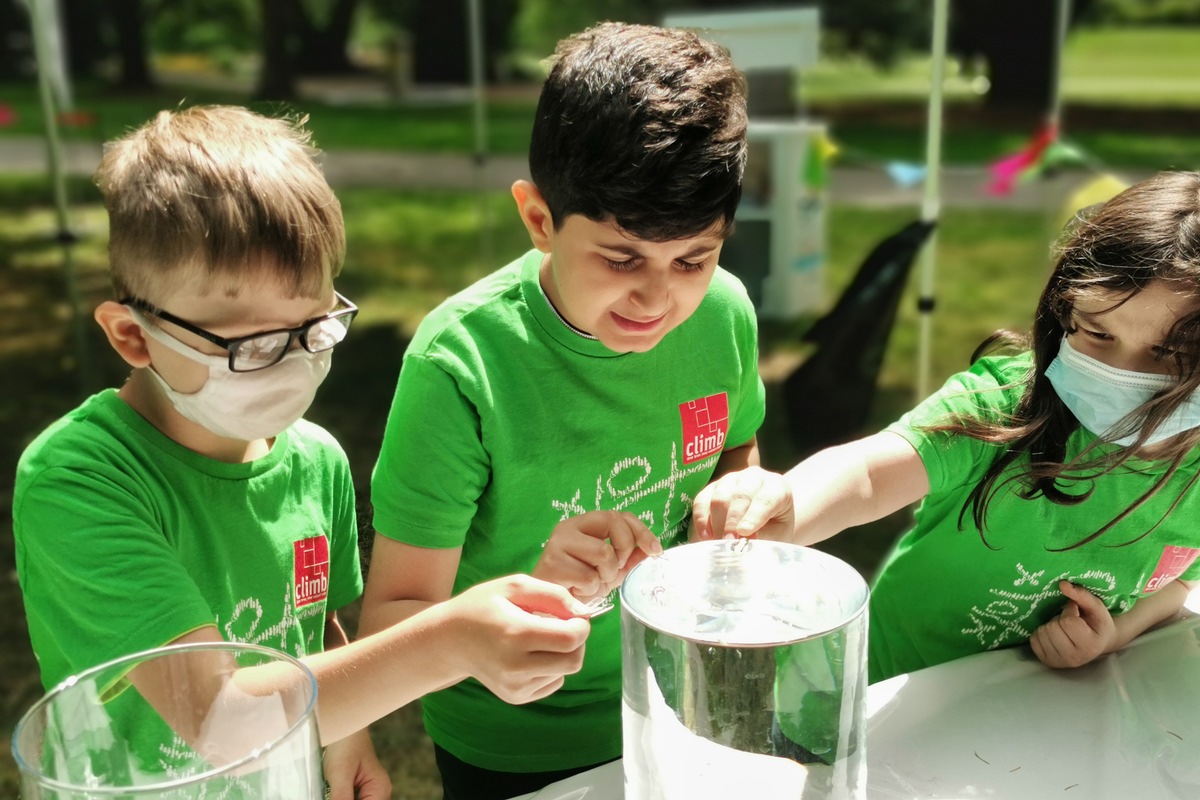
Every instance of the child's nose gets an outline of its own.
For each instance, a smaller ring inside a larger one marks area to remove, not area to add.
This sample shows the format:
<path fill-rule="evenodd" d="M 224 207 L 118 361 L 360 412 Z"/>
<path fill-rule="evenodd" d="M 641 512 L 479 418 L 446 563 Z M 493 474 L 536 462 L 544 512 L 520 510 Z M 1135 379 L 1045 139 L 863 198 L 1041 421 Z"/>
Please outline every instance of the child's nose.
<path fill-rule="evenodd" d="M 655 273 L 646 276 L 644 280 L 635 288 L 633 299 L 639 308 L 650 313 L 660 312 L 665 308 L 669 294 L 669 282 L 667 276 Z"/>

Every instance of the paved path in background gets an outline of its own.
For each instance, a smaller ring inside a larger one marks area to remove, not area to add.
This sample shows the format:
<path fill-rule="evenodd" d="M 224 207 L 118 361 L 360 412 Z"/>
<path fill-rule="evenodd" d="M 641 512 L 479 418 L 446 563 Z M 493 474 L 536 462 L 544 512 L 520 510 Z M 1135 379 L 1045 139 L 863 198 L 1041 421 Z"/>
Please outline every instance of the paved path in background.
<path fill-rule="evenodd" d="M 505 192 L 515 180 L 528 176 L 525 156 L 494 156 L 477 169 L 471 157 L 457 154 L 403 153 L 375 151 L 332 151 L 325 152 L 324 169 L 333 187 L 366 186 L 423 189 L 439 188 L 469 190 L 479 187 Z M 988 178 L 985 167 L 947 167 L 941 174 L 942 207 L 975 207 L 1020 208 L 1057 213 L 1070 192 L 1090 179 L 1088 173 L 1071 171 L 1019 185 L 1010 195 L 990 196 L 983 191 Z M 830 181 L 830 200 L 834 203 L 872 207 L 911 207 L 919 212 L 923 195 L 922 186 L 900 187 L 880 168 L 834 166 Z M 0 173 L 46 173 L 49 167 L 45 141 L 36 137 L 0 138 Z M 72 141 L 66 143 L 65 159 L 70 173 L 90 176 L 101 156 L 100 144 Z M 1130 184 L 1150 175 L 1145 171 L 1133 173 L 1120 172 L 1118 176 Z"/>

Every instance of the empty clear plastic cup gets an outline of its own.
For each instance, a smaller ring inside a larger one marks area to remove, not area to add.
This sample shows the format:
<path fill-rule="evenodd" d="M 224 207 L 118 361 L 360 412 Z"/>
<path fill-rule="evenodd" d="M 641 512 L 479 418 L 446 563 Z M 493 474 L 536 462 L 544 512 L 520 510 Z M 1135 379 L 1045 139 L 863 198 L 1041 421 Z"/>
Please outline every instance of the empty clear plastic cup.
<path fill-rule="evenodd" d="M 854 800 L 865 797 L 865 658 L 868 588 L 862 577 L 844 561 L 814 549 L 769 541 L 731 540 L 685 544 L 635 566 L 622 585 L 624 789 L 627 800 L 678 800 L 695 797 L 770 797 L 779 800 Z"/>
<path fill-rule="evenodd" d="M 20 719 L 12 738 L 12 752 L 20 772 L 23 800 L 150 800 L 154 797 L 175 800 L 240 800 L 244 799 L 317 800 L 325 795 L 315 714 L 317 691 L 314 675 L 297 659 L 266 647 L 229 643 L 171 645 L 123 657 L 73 675 L 48 692 Z"/>

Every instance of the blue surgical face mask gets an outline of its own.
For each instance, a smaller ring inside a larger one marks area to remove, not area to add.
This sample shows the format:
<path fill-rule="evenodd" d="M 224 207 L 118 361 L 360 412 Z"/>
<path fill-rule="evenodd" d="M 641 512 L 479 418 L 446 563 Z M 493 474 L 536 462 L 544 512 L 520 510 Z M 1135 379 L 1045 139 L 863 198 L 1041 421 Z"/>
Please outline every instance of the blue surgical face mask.
<path fill-rule="evenodd" d="M 1132 445 L 1138 436 L 1136 429 L 1121 436 L 1126 418 L 1157 394 L 1174 386 L 1177 380 L 1173 376 L 1124 370 L 1109 366 L 1098 360 L 1075 351 L 1064 336 L 1057 356 L 1044 373 L 1059 397 L 1084 427 L 1103 440 L 1124 446 Z M 1154 444 L 1200 426 L 1200 401 L 1193 393 L 1161 423 L 1144 444 Z"/>

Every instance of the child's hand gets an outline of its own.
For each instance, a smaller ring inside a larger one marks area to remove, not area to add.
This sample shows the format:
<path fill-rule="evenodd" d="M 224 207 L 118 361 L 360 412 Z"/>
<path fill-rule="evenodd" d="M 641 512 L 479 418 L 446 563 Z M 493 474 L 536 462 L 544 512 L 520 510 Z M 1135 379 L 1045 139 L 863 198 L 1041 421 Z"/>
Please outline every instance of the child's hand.
<path fill-rule="evenodd" d="M 561 687 L 565 675 L 577 672 L 582 666 L 585 641 L 590 631 L 586 607 L 561 587 L 523 575 L 514 575 L 474 586 L 443 604 L 445 613 L 451 614 L 461 634 L 453 654 L 463 660 L 462 667 L 502 700 L 514 704 L 522 704 L 546 697 Z"/>
<path fill-rule="evenodd" d="M 648 556 L 661 554 L 663 548 L 654 533 L 632 514 L 612 511 L 593 511 L 569 518 L 556 525 L 532 573 L 534 577 L 553 582 L 565 587 L 583 601 L 605 595 L 619 585 L 629 571 Z"/>
<path fill-rule="evenodd" d="M 1116 626 L 1112 615 L 1100 600 L 1090 592 L 1067 581 L 1060 581 L 1059 590 L 1069 599 L 1059 616 L 1038 628 L 1029 642 L 1037 658 L 1044 664 L 1053 668 L 1074 668 L 1085 664 L 1112 650 L 1117 638 Z"/>
<path fill-rule="evenodd" d="M 765 539 L 789 541 L 793 538 L 795 512 L 792 488 L 783 475 L 752 466 L 723 476 L 703 489 L 694 502 L 690 539 L 694 541 L 723 538 L 758 536 Z"/>
<path fill-rule="evenodd" d="M 391 797 L 391 782 L 389 774 L 379 761 L 368 732 L 364 729 L 325 747 L 322 759 L 323 773 L 330 789 L 329 800 L 386 800 Z"/>

